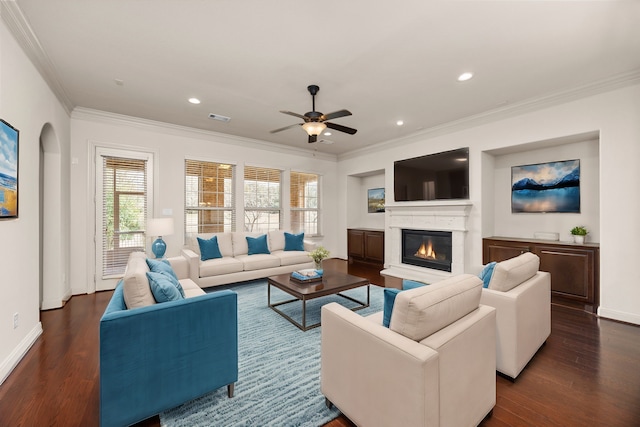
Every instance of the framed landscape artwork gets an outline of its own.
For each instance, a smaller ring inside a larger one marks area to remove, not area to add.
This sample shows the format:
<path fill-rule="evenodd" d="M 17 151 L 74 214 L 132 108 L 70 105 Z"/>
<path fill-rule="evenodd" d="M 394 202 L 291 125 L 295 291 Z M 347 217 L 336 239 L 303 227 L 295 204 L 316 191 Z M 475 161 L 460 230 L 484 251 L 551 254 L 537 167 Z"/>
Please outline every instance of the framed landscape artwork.
<path fill-rule="evenodd" d="M 376 213 L 385 211 L 385 188 L 378 188 L 374 189 L 368 189 L 368 213 Z"/>
<path fill-rule="evenodd" d="M 0 118 L 0 219 L 13 218 L 18 218 L 18 147 L 19 131 Z"/>
<path fill-rule="evenodd" d="M 580 160 L 568 160 L 554 162 L 517 166 L 511 168 L 512 177 L 511 194 L 512 213 L 580 213 Z"/>

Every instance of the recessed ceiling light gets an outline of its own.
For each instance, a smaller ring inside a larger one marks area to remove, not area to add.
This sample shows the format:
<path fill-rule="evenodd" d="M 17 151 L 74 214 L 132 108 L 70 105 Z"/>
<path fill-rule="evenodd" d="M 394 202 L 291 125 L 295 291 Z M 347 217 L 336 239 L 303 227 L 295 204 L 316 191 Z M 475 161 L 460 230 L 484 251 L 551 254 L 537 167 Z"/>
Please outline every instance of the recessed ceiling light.
<path fill-rule="evenodd" d="M 465 72 L 460 75 L 459 74 L 458 81 L 466 81 L 472 78 L 473 77 L 473 73 L 469 72 Z"/>
<path fill-rule="evenodd" d="M 456 158 L 455 160 L 459 162 L 466 162 L 467 160 L 467 158 Z"/>
<path fill-rule="evenodd" d="M 397 126 L 402 126 L 404 124 L 403 120 L 398 120 L 396 123 Z"/>
<path fill-rule="evenodd" d="M 188 101 L 189 102 L 193 104 L 200 104 L 201 102 L 198 98 L 192 97 L 193 98 L 189 98 Z"/>
<path fill-rule="evenodd" d="M 331 132 L 327 131 L 328 132 L 324 132 L 325 137 L 326 136 L 328 136 L 332 135 Z"/>

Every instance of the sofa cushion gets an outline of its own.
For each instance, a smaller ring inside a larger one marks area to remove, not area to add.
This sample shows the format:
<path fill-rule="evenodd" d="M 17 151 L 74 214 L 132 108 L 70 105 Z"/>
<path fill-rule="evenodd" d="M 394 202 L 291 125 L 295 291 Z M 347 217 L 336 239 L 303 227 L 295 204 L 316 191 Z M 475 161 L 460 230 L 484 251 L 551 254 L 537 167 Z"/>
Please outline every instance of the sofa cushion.
<path fill-rule="evenodd" d="M 231 235 L 233 246 L 233 256 L 236 257 L 239 255 L 244 255 L 248 254 L 248 245 L 246 237 L 258 237 L 259 235 L 258 233 L 242 232 L 232 232 Z"/>
<path fill-rule="evenodd" d="M 149 268 L 151 272 L 156 273 L 163 274 L 167 276 L 178 290 L 183 298 L 186 296 L 183 289 L 179 282 L 178 278 L 170 264 L 168 260 L 160 260 L 160 261 L 147 258 L 146 261 Z M 152 291 L 153 294 L 153 288 Z"/>
<path fill-rule="evenodd" d="M 482 282 L 476 275 L 464 274 L 449 278 L 437 283 L 427 286 L 420 287 L 398 293 L 393 308 L 390 325 L 390 329 L 416 341 L 420 341 L 435 332 L 463 317 L 478 308 L 481 294 Z"/>
<path fill-rule="evenodd" d="M 280 265 L 280 258 L 270 254 L 257 254 L 253 255 L 240 255 L 234 258 L 243 263 L 243 270 L 248 271 L 259 270 L 268 268 L 279 267 Z"/>
<path fill-rule="evenodd" d="M 213 259 L 205 261 L 200 261 L 199 272 L 200 277 L 204 277 L 215 276 L 239 272 L 243 271 L 243 262 L 231 257 L 222 257 L 224 258 Z"/>
<path fill-rule="evenodd" d="M 296 234 L 292 234 L 287 232 L 284 233 L 285 242 L 284 251 L 304 251 L 304 232 Z"/>
<path fill-rule="evenodd" d="M 247 246 L 248 244 L 248 250 L 247 255 L 264 254 L 270 254 L 267 241 L 267 235 L 266 234 L 256 237 L 246 236 Z"/>
<path fill-rule="evenodd" d="M 168 260 L 164 259 L 160 260 L 156 260 L 148 258 L 146 258 L 146 262 L 148 267 L 151 272 L 157 273 L 166 274 L 178 280 L 178 278 L 171 265 Z"/>
<path fill-rule="evenodd" d="M 211 239 L 213 236 L 217 236 L 218 247 L 220 252 L 223 257 L 228 256 L 233 256 L 232 232 L 222 232 L 220 233 L 205 233 L 195 234 L 191 233 L 187 235 L 187 246 L 193 251 L 199 255 L 201 255 L 198 238 L 205 240 Z"/>
<path fill-rule="evenodd" d="M 222 255 L 219 249 L 217 236 L 213 235 L 210 239 L 204 239 L 197 237 L 201 257 L 199 258 L 204 261 L 211 259 L 222 258 Z"/>
<path fill-rule="evenodd" d="M 485 265 L 479 276 L 480 279 L 483 280 L 483 288 L 488 288 L 495 266 L 497 263 L 495 261 L 489 263 Z"/>
<path fill-rule="evenodd" d="M 197 296 L 204 295 L 205 291 L 201 288 L 192 280 L 188 278 L 179 280 L 180 284 L 183 289 L 185 294 L 185 298 L 189 298 Z"/>
<path fill-rule="evenodd" d="M 281 230 L 272 230 L 267 233 L 268 235 L 268 240 L 269 248 L 271 252 L 284 250 L 285 242 L 284 232 Z"/>
<path fill-rule="evenodd" d="M 155 299 L 151 291 L 148 279 L 146 273 L 150 271 L 146 261 L 146 254 L 142 252 L 132 252 L 129 257 L 123 281 L 123 292 L 125 303 L 128 309 L 142 307 L 152 305 L 156 303 Z"/>
<path fill-rule="evenodd" d="M 493 271 L 491 279 L 488 286 L 489 289 L 506 292 L 512 289 L 535 275 L 539 268 L 540 261 L 538 256 L 529 252 L 525 252 L 519 256 L 497 263 Z"/>
<path fill-rule="evenodd" d="M 156 302 L 160 303 L 165 302 L 179 300 L 184 298 L 184 296 L 176 286 L 176 284 L 180 285 L 177 280 L 173 282 L 170 277 L 164 274 L 152 272 L 148 272 L 146 273 L 151 290 Z"/>
<path fill-rule="evenodd" d="M 308 252 L 302 251 L 288 251 L 281 250 L 277 251 L 273 251 L 270 253 L 280 259 L 280 265 L 284 266 L 308 263 L 312 262 L 312 260 L 308 254 Z"/>

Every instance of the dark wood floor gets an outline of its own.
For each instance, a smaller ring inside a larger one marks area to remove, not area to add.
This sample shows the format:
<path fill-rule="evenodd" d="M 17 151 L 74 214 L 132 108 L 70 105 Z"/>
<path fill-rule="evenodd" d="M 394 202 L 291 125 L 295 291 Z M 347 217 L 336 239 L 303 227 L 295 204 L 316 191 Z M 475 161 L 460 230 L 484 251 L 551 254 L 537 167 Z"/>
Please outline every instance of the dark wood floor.
<path fill-rule="evenodd" d="M 547 342 L 514 383 L 497 376 L 497 403 L 492 414 L 481 426 L 640 426 L 640 327 L 598 318 L 583 312 L 554 305 L 552 309 L 552 333 Z M 90 295 L 75 296 L 61 309 L 42 312 L 41 317 L 44 333 L 0 388 L 0 427 L 32 426 L 97 426 L 99 418 L 98 359 L 98 323 L 112 292 L 100 292 Z M 373 283 L 385 285 L 385 279 L 374 269 L 346 263 L 340 260 L 326 260 L 324 268 L 334 268 L 367 278 Z M 346 418 L 340 417 L 326 425 L 330 427 L 354 426 Z M 158 417 L 152 417 L 137 426 L 159 426 Z M 386 286 L 398 287 L 399 280 L 387 280 Z"/>

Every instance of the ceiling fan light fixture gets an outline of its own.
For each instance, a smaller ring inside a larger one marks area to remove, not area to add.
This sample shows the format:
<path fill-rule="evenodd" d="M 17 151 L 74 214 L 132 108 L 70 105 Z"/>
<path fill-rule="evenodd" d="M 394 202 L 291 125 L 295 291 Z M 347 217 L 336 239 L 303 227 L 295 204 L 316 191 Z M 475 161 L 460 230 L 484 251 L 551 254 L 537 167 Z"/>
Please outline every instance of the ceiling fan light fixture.
<path fill-rule="evenodd" d="M 318 135 L 326 128 L 326 124 L 319 122 L 307 122 L 302 125 L 303 129 L 307 132 L 309 136 Z"/>

